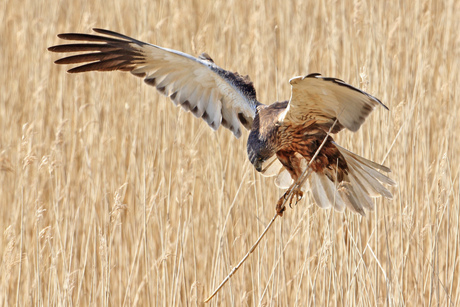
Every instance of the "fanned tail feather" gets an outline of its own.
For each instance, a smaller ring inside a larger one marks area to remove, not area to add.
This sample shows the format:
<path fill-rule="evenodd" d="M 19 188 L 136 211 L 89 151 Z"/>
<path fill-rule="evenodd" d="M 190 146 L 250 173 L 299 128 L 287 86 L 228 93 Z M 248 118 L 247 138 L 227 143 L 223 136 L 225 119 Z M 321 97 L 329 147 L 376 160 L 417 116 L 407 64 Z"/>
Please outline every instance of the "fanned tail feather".
<path fill-rule="evenodd" d="M 323 173 L 317 173 L 313 172 L 309 180 L 314 200 L 321 208 L 326 208 L 333 207 L 338 211 L 343 211 L 345 207 L 364 216 L 367 209 L 371 211 L 375 208 L 372 198 L 382 196 L 392 200 L 392 193 L 382 185 L 385 184 L 395 186 L 396 182 L 376 170 L 381 170 L 387 172 L 392 171 L 387 167 L 366 159 L 355 154 L 334 143 L 337 147 L 347 162 L 348 168 L 348 173 L 340 183 L 336 183 L 332 181 Z"/>
<path fill-rule="evenodd" d="M 348 167 L 348 174 L 344 178 L 342 182 L 334 182 L 329 179 L 337 176 L 328 176 L 324 173 L 312 172 L 309 178 L 301 188 L 302 191 L 310 190 L 317 205 L 325 209 L 333 207 L 337 211 L 343 212 L 346 207 L 352 211 L 365 216 L 365 210 L 374 211 L 374 205 L 373 198 L 382 196 L 389 199 L 393 197 L 391 193 L 383 184 L 391 186 L 397 186 L 396 182 L 378 171 L 391 172 L 390 168 L 364 158 L 345 149 L 334 142 L 335 145 L 346 160 Z M 287 170 L 283 167 L 279 161 L 275 158 L 266 169 L 265 176 L 277 176 L 275 183 L 279 188 L 286 189 L 290 187 L 293 183 L 291 176 Z M 307 168 L 307 160 L 302 160 L 301 165 L 302 169 Z"/>
<path fill-rule="evenodd" d="M 345 210 L 346 204 L 343 199 L 336 187 L 335 183 L 330 180 L 325 175 L 320 173 L 312 172 L 311 176 L 309 179 L 312 193 L 316 203 L 320 207 L 326 209 L 332 207 L 336 210 L 341 212 Z"/>

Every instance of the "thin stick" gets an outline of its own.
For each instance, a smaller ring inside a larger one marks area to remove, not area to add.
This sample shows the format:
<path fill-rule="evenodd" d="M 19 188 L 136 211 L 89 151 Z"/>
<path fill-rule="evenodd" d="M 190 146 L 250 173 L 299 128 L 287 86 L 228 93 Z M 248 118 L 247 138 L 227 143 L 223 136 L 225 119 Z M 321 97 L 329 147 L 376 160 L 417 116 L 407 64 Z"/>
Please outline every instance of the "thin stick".
<path fill-rule="evenodd" d="M 239 268 L 245 261 L 253 252 L 258 245 L 261 240 L 265 235 L 268 231 L 273 223 L 280 214 L 281 213 L 277 212 L 268 224 L 263 232 L 256 241 L 251 248 L 237 265 L 230 272 L 227 276 L 215 290 L 203 303 L 208 303 L 218 292 L 227 282 L 231 277 Z M 285 204 L 292 194 L 295 189 L 301 186 L 306 179 L 310 175 L 311 171 L 310 167 L 312 163 L 319 153 L 322 148 L 326 142 L 332 130 L 337 122 L 337 118 L 333 124 L 330 128 L 325 137 L 323 141 L 316 151 L 314 155 L 310 161 L 300 177 L 291 185 L 290 190 L 288 197 L 285 197 L 281 208 L 285 208 Z"/>
<path fill-rule="evenodd" d="M 213 293 L 204 302 L 206 303 L 210 301 L 225 284 L 244 262 L 255 249 L 275 220 L 279 215 L 275 214 L 261 235 L 248 252 L 238 264 L 239 265 L 235 266 L 232 270 Z"/>

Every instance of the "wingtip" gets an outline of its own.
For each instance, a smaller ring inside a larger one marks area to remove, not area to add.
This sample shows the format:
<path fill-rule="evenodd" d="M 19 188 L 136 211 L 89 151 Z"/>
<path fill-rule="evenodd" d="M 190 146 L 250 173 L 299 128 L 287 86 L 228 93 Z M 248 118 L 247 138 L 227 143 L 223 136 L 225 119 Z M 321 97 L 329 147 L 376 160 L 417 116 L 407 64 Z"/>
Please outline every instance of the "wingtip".
<path fill-rule="evenodd" d="M 378 99 L 377 99 L 384 108 L 388 111 L 389 111 L 389 108 Z"/>
<path fill-rule="evenodd" d="M 319 73 L 311 73 L 307 75 L 302 79 L 309 78 L 317 78 L 321 77 L 321 74 Z"/>
<path fill-rule="evenodd" d="M 235 137 L 238 139 L 242 136 L 242 132 L 241 129 L 238 128 L 238 129 L 232 131 Z"/>
<path fill-rule="evenodd" d="M 96 28 L 92 28 L 93 31 L 97 33 L 104 34 L 109 34 L 110 32 L 114 32 L 112 31 L 101 28 L 94 27 Z"/>

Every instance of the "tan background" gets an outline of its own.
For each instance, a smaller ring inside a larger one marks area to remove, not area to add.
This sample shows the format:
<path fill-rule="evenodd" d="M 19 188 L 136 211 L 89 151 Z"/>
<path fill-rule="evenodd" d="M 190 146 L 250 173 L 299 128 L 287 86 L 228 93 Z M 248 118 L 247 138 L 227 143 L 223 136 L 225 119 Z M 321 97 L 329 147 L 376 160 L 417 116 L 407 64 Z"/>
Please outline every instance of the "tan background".
<path fill-rule="evenodd" d="M 460 212 L 459 149 L 460 1 L 182 1 L 61 1 L 3 0 L 0 5 L 0 248 L 0 305 L 160 306 L 199 305 L 247 251 L 273 215 L 276 201 L 281 194 L 271 179 L 262 178 L 247 161 L 245 144 L 247 133 L 238 141 L 225 128 L 213 133 L 205 123 L 174 107 L 168 100 L 136 78 L 122 72 L 70 75 L 52 62 L 59 57 L 45 49 L 61 42 L 55 34 L 76 31 L 90 32 L 92 27 L 109 28 L 148 42 L 198 55 L 205 50 L 223 68 L 251 75 L 263 104 L 290 98 L 290 77 L 316 72 L 342 79 L 380 98 L 391 110 L 377 109 L 358 133 L 342 133 L 336 141 L 353 151 L 392 168 L 391 177 L 399 183 L 392 200 L 376 200 L 377 210 L 364 218 L 317 209 L 309 196 L 277 221 L 266 238 L 210 305 L 289 306 L 458 305 L 460 297 L 459 268 Z"/>

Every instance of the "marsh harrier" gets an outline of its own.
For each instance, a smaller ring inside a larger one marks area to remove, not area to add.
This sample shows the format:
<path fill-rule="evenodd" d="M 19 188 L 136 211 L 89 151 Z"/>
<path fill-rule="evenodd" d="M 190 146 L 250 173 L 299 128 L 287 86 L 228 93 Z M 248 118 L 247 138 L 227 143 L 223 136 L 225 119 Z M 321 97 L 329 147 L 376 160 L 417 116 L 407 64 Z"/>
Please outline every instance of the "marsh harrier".
<path fill-rule="evenodd" d="M 59 34 L 60 39 L 80 42 L 49 47 L 51 52 L 72 52 L 77 54 L 56 60 L 56 64 L 80 64 L 67 72 L 74 73 L 93 71 L 129 71 L 135 76 L 144 78 L 145 83 L 155 87 L 160 93 L 169 97 L 175 105 L 179 105 L 197 117 L 202 118 L 212 129 L 217 130 L 221 125 L 233 132 L 237 139 L 242 135 L 242 126 L 250 131 L 247 144 L 248 158 L 257 171 L 267 176 L 277 176 L 275 182 L 279 187 L 288 188 L 299 178 L 324 139 L 324 146 L 310 166 L 312 172 L 307 181 L 316 204 L 323 208 L 332 207 L 341 212 L 345 207 L 364 215 L 365 209 L 372 210 L 374 206 L 372 197 L 382 196 L 392 199 L 392 194 L 382 184 L 395 185 L 394 181 L 378 171 L 390 172 L 389 168 L 361 157 L 339 146 L 328 133 L 336 134 L 344 128 L 356 132 L 371 112 L 378 106 L 387 107 L 378 99 L 336 78 L 326 78 L 316 73 L 290 79 L 291 89 L 291 100 L 265 105 L 257 101 L 255 88 L 249 78 L 223 69 L 216 65 L 209 55 L 204 53 L 197 57 L 178 51 L 146 43 L 112 31 L 100 29 L 94 29 L 99 35 L 73 33 Z M 306 185 L 294 188 L 290 195 L 301 198 Z M 278 204 L 277 208 L 279 215 L 285 209 Z"/>

